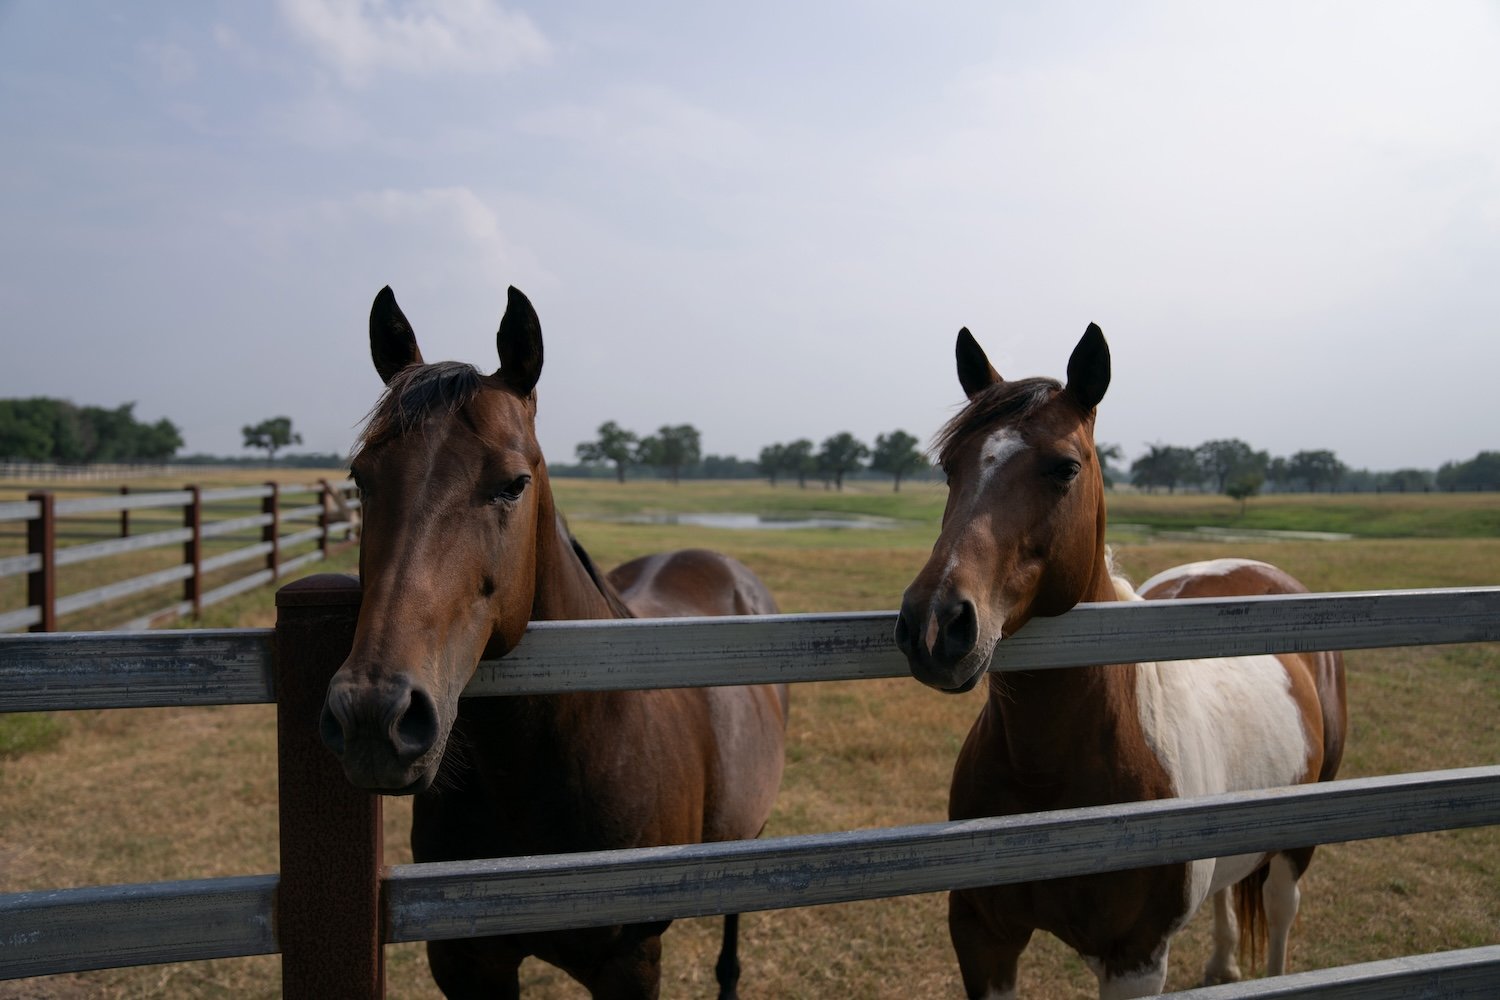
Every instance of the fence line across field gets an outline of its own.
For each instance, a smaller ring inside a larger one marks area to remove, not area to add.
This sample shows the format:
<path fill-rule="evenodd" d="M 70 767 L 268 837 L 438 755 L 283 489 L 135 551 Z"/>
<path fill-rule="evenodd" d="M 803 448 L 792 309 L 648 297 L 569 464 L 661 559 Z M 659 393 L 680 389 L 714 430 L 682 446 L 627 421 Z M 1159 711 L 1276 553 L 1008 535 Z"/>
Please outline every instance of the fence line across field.
<path fill-rule="evenodd" d="M 331 509 L 357 510 L 359 499 L 348 495 L 353 488 L 319 484 L 276 484 L 208 489 L 192 486 L 179 490 L 134 493 L 122 486 L 118 495 L 67 498 L 45 490 L 31 493 L 26 501 L 0 502 L 0 523 L 25 521 L 27 554 L 0 558 L 0 578 L 24 574 L 27 578 L 25 607 L 0 612 L 0 633 L 22 629 L 55 633 L 63 616 L 180 582 L 183 599 L 121 623 L 123 629 L 142 628 L 191 614 L 326 557 L 335 547 L 355 539 L 354 522 L 330 515 Z M 58 568 L 179 544 L 184 552 L 180 564 L 65 595 L 57 594 Z M 60 545 L 61 519 L 89 517 L 119 513 L 118 538 Z M 182 510 L 183 526 L 132 534 L 130 516 L 133 511 Z M 208 557 L 204 553 L 205 541 L 259 529 L 259 541 Z M 202 586 L 205 575 L 255 560 L 262 566 L 211 590 Z M 224 504 L 260 499 L 260 514 L 211 520 L 206 515 Z M 317 503 L 285 506 L 284 496 L 316 495 Z M 288 559 L 281 552 L 316 541 L 315 549 Z M 311 520 L 317 524 L 283 533 L 282 525 Z"/>
<path fill-rule="evenodd" d="M 379 799 L 351 789 L 313 732 L 319 692 L 345 653 L 359 601 L 356 580 L 326 576 L 281 590 L 278 629 L 0 636 L 0 711 L 267 702 L 281 695 L 282 874 L 0 895 L 0 979 L 126 965 L 282 952 L 286 996 L 313 996 L 324 986 L 290 976 L 295 954 L 328 965 L 328 937 L 299 941 L 292 926 L 337 927 L 370 946 L 359 996 L 381 994 L 380 943 L 829 903 L 1111 870 L 1315 842 L 1322 843 L 1500 823 L 1500 766 L 1342 781 L 1193 800 L 1177 799 L 960 822 L 705 845 L 380 868 Z M 992 669 L 1035 669 L 1127 659 L 1171 659 L 1268 651 L 1500 641 L 1500 587 L 1083 605 L 1061 618 L 1037 620 L 1003 643 Z M 905 661 L 891 649 L 892 613 L 592 623 L 539 623 L 504 661 L 485 661 L 466 696 L 500 696 L 522 692 L 903 676 Z M 1290 976 L 1198 991 L 1203 996 L 1391 996 L 1437 983 L 1493 982 L 1500 973 L 1500 947 Z M 319 881 L 328 843 L 357 844 L 366 857 L 363 887 Z M 318 828 L 320 810 L 338 812 L 342 801 L 359 807 L 355 828 Z M 345 927 L 336 910 L 363 892 L 366 927 Z"/>

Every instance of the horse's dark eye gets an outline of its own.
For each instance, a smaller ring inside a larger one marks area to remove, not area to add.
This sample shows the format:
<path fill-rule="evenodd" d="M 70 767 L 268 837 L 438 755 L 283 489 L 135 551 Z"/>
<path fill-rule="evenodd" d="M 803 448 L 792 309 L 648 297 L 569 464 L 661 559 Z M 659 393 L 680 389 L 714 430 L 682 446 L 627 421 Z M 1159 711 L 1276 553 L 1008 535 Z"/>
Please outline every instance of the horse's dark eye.
<path fill-rule="evenodd" d="M 494 504 L 503 503 L 512 503 L 518 500 L 531 480 L 531 476 L 524 474 L 515 478 L 498 489 L 490 498 L 490 503 Z"/>
<path fill-rule="evenodd" d="M 1052 470 L 1052 476 L 1061 483 L 1068 483 L 1075 479 L 1081 470 L 1081 466 L 1079 462 L 1071 460 L 1065 460 L 1058 463 Z"/>

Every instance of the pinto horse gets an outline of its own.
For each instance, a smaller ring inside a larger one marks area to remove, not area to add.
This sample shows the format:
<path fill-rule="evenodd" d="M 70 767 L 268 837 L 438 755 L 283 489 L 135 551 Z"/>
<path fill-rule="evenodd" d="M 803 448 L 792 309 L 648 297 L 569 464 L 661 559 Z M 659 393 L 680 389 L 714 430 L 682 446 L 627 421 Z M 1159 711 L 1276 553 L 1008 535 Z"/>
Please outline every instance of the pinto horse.
<path fill-rule="evenodd" d="M 603 576 L 568 531 L 556 508 L 534 424 L 543 351 L 539 321 L 529 300 L 513 287 L 498 331 L 499 370 L 486 376 L 465 363 L 426 364 L 389 287 L 375 298 L 370 318 L 371 357 L 387 387 L 365 429 L 351 470 L 362 496 L 361 604 L 353 648 L 328 687 L 320 733 L 354 785 L 386 794 L 414 794 L 412 855 L 423 862 L 584 851 L 754 838 L 769 816 L 783 769 L 787 691 L 780 685 L 459 699 L 483 655 L 504 656 L 534 620 L 772 613 L 776 602 L 749 569 L 729 557 L 697 549 L 644 557 Z M 446 996 L 517 997 L 519 964 L 532 954 L 561 968 L 598 997 L 656 997 L 659 991 L 661 936 L 669 922 L 428 943 L 433 975 Z M 735 996 L 737 917 L 729 915 L 717 971 L 721 997 Z"/>
<path fill-rule="evenodd" d="M 1340 762 L 1346 729 L 1343 665 L 1338 653 L 1305 653 L 1166 663 L 1134 663 L 990 674 L 987 698 L 957 759 L 950 793 L 950 818 L 961 819 L 1270 787 L 1332 779 Z M 996 645 L 1035 616 L 1058 616 L 1079 603 L 1139 599 L 1126 582 L 1112 575 L 1106 552 L 1104 489 L 1094 438 L 1095 411 L 1110 381 L 1110 354 L 1100 328 L 1091 324 L 1070 357 L 1066 386 L 1049 379 L 1002 380 L 966 328 L 957 337 L 957 369 L 969 402 L 938 435 L 937 444 L 950 492 L 932 557 L 905 592 L 895 636 L 915 678 L 944 692 L 968 692 L 984 678 Z M 1240 926 L 1246 924 L 1248 944 L 1266 940 L 1268 972 L 1284 972 L 1287 938 L 1313 847 L 1027 884 L 954 891 L 949 900 L 949 932 L 968 997 L 1015 997 L 1017 960 L 1036 928 L 1050 932 L 1080 953 L 1099 979 L 1101 998 L 1132 997 L 1158 993 L 1165 982 L 1170 940 L 1207 897 L 1214 899 L 1214 950 L 1205 970 L 1206 981 L 1238 980 Z M 1306 592 L 1296 580 L 1266 563 L 1226 559 L 1171 569 L 1142 585 L 1144 598 L 1197 598 Z"/>

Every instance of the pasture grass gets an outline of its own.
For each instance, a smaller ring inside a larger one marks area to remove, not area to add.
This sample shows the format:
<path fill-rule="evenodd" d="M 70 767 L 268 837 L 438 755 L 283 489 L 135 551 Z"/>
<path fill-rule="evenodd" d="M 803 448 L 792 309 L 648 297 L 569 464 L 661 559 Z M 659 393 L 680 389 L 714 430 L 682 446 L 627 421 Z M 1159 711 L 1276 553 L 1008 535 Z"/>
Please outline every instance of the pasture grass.
<path fill-rule="evenodd" d="M 0 764 L 0 891 L 264 872 L 276 870 L 274 710 L 269 706 L 60 713 L 52 717 L 68 738 Z M 576 534 L 605 567 L 652 549 L 704 545 L 734 554 L 767 579 L 785 611 L 890 610 L 927 555 L 942 505 L 941 487 L 905 486 L 898 501 L 874 484 L 854 484 L 842 494 L 749 484 L 625 484 L 560 480 L 555 488 Z M 952 761 L 980 703 L 978 694 L 948 697 L 900 679 L 799 685 L 793 690 L 786 777 L 767 835 L 837 831 L 942 819 Z M 1482 829 L 1334 845 L 1321 849 L 1304 883 L 1303 909 L 1293 940 L 1292 967 L 1305 969 L 1500 942 L 1500 832 Z M 750 914 L 742 921 L 742 994 L 747 998 L 961 996 L 945 928 L 945 896 L 929 895 Z M 1489 644 L 1348 652 L 1351 727 L 1343 777 L 1491 763 L 1500 758 L 1500 646 Z M 1117 545 L 1118 564 L 1136 582 L 1178 563 L 1233 554 L 1272 560 L 1318 592 L 1496 584 L 1500 539 L 1419 537 L 1241 544 L 1178 541 Z M 279 991 L 278 959 L 269 957 L 118 970 L 0 984 L 0 997 L 275 997 Z M 600 520 L 648 510 L 764 510 L 767 495 L 791 509 L 877 514 L 901 521 L 893 529 L 745 532 Z M 720 922 L 708 918 L 681 921 L 665 936 L 665 997 L 710 995 Z M 1022 961 L 1023 996 L 1094 997 L 1094 978 L 1055 940 L 1038 934 Z M 389 947 L 389 997 L 436 997 L 420 945 Z M 1209 951 L 1209 916 L 1202 912 L 1174 944 L 1170 988 L 1191 986 Z M 410 800 L 386 799 L 387 861 L 407 862 Z M 523 967 L 525 996 L 582 997 L 581 989 L 543 964 Z M 220 624 L 268 624 L 274 612 L 269 590 L 240 599 Z"/>

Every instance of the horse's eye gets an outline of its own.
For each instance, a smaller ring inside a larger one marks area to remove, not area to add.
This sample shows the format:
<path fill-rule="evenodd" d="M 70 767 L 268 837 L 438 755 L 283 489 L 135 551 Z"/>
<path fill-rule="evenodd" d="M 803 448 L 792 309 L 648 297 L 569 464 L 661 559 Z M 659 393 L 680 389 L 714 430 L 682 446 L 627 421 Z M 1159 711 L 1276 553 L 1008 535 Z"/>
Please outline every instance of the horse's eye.
<path fill-rule="evenodd" d="M 512 503 L 518 500 L 532 479 L 530 475 L 525 474 L 518 476 L 498 489 L 490 498 L 490 503 Z"/>
<path fill-rule="evenodd" d="M 1081 470 L 1081 466 L 1079 462 L 1072 460 L 1065 460 L 1060 462 L 1053 468 L 1051 473 L 1054 478 L 1061 483 L 1068 483 L 1075 479 Z"/>

